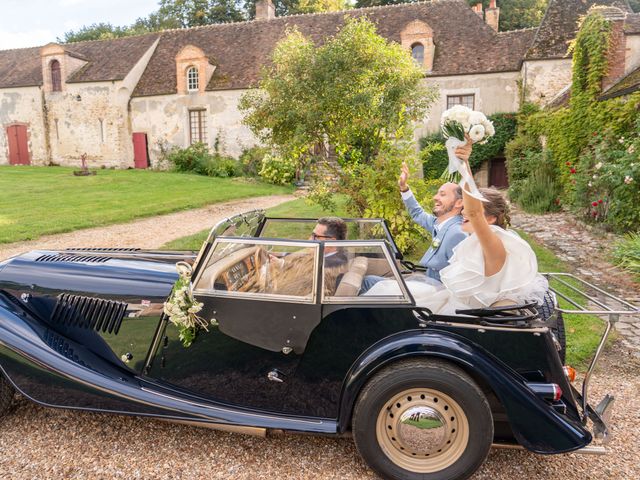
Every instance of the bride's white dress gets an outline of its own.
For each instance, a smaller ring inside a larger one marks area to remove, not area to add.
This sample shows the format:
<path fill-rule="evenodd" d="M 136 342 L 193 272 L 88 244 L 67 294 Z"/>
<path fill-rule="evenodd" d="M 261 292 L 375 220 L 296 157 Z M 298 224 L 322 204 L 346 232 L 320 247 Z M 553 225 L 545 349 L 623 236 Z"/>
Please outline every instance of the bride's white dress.
<path fill-rule="evenodd" d="M 536 301 L 541 304 L 548 287 L 547 280 L 538 273 L 536 256 L 529 244 L 515 233 L 493 225 L 492 228 L 502 241 L 507 253 L 505 264 L 499 272 L 489 277 L 484 276 L 484 260 L 481 246 L 476 236 L 472 234 L 455 247 L 453 255 L 448 266 L 440 271 L 442 285 L 436 285 L 421 274 L 406 277 L 405 281 L 418 306 L 425 307 L 435 313 L 447 315 L 454 314 L 456 309 L 482 308 L 487 307 L 501 300 L 508 300 L 518 304 Z M 395 280 L 377 282 L 365 295 L 387 295 L 400 294 L 399 286 Z"/>

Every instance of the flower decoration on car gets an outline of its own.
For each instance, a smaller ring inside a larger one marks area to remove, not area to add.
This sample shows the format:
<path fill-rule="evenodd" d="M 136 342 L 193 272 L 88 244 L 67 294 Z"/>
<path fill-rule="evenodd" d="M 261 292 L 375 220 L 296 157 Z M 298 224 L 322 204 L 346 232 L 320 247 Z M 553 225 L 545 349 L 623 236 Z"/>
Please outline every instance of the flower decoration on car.
<path fill-rule="evenodd" d="M 197 332 L 201 329 L 207 330 L 207 321 L 196 314 L 202 310 L 203 304 L 195 300 L 191 292 L 190 282 L 192 270 L 191 266 L 185 262 L 179 262 L 175 265 L 179 275 L 179 279 L 174 284 L 171 294 L 168 299 L 164 304 L 164 312 L 172 323 L 178 328 L 179 333 L 179 337 L 184 347 L 189 347 L 196 338 Z"/>

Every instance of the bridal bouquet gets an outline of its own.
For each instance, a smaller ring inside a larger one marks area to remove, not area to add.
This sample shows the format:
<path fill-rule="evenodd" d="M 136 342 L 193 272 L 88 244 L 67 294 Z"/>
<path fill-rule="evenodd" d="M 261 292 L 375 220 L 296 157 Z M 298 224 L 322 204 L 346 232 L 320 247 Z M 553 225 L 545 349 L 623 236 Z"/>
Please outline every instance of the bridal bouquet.
<path fill-rule="evenodd" d="M 493 124 L 482 112 L 474 111 L 467 107 L 460 105 L 456 105 L 443 113 L 441 120 L 442 131 L 446 139 L 453 137 L 461 141 L 465 142 L 465 133 L 469 135 L 473 143 L 478 143 L 485 144 L 489 137 L 495 135 L 495 130 Z"/>
<path fill-rule="evenodd" d="M 200 328 L 207 330 L 207 322 L 196 314 L 202 309 L 203 304 L 195 300 L 192 295 L 190 287 L 191 270 L 191 266 L 184 262 L 177 262 L 176 267 L 179 274 L 179 278 L 175 283 L 170 296 L 164 306 L 164 312 L 172 323 L 177 326 L 179 333 L 179 337 L 184 347 L 189 347 L 195 339 L 197 333 Z"/>
<path fill-rule="evenodd" d="M 474 111 L 467 107 L 461 105 L 457 105 L 443 112 L 441 120 L 441 126 L 443 134 L 447 139 L 446 144 L 449 160 L 448 173 L 451 175 L 458 171 L 461 177 L 460 185 L 463 189 L 465 185 L 469 185 L 471 195 L 483 201 L 484 198 L 479 191 L 471 174 L 463 163 L 455 154 L 455 149 L 467 143 L 466 134 L 470 138 L 473 143 L 485 143 L 492 136 L 496 133 L 493 124 L 482 112 Z"/>

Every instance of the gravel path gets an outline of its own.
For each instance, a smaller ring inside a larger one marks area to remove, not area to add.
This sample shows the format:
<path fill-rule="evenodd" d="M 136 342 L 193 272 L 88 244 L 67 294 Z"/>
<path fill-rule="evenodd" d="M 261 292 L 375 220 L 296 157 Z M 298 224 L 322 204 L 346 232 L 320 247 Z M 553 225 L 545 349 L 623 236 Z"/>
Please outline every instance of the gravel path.
<path fill-rule="evenodd" d="M 122 478 L 161 479 L 373 479 L 377 478 L 359 458 L 351 440 L 292 435 L 262 438 L 214 431 L 202 428 L 170 424 L 156 420 L 48 409 L 33 404 L 23 398 L 18 398 L 13 409 L 0 423 L 0 478 L 23 479 L 118 479 Z M 596 402 L 607 392 L 615 393 L 617 399 L 613 414 L 614 436 L 607 456 L 576 455 L 538 456 L 525 451 L 493 450 L 485 464 L 473 478 L 491 480 L 512 480 L 560 478 L 564 480 L 583 480 L 587 478 L 609 478 L 619 480 L 637 480 L 640 476 L 640 454 L 637 447 L 640 441 L 640 361 L 630 355 L 626 349 L 615 346 L 603 359 L 599 374 L 594 377 L 591 386 L 593 398 Z"/>
<path fill-rule="evenodd" d="M 85 229 L 63 234 L 50 235 L 31 241 L 4 244 L 0 244 L 0 260 L 34 249 L 62 249 L 70 247 L 135 247 L 151 249 L 157 248 L 174 239 L 196 233 L 212 226 L 220 220 L 235 214 L 259 208 L 266 209 L 297 198 L 291 194 L 275 196 L 255 197 L 210 205 L 199 209 L 183 211 L 165 215 L 147 218 L 128 223 L 112 225 L 98 228 Z"/>

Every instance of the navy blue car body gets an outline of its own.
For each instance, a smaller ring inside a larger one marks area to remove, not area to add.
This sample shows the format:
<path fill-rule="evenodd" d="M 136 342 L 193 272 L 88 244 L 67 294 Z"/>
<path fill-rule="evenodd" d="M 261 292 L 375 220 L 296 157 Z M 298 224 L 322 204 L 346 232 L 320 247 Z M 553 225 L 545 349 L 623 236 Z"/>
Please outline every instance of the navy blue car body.
<path fill-rule="evenodd" d="M 304 303 L 260 296 L 196 295 L 204 304 L 202 315 L 216 321 L 188 348 L 182 347 L 176 328 L 163 313 L 163 305 L 177 279 L 176 261 L 194 264 L 196 278 L 213 250 L 214 234 L 197 257 L 194 252 L 163 252 L 128 249 L 85 249 L 29 252 L 0 263 L 0 367 L 4 382 L 31 400 L 45 406 L 154 417 L 258 434 L 274 430 L 331 435 L 350 433 L 359 396 L 370 380 L 392 366 L 408 361 L 445 362 L 472 379 L 490 405 L 494 444 L 519 445 L 534 452 L 549 454 L 576 451 L 592 442 L 575 392 L 565 375 L 552 328 L 539 315 L 512 315 L 499 310 L 487 314 L 439 317 L 415 306 L 410 294 L 402 303 L 326 302 L 319 264 L 312 298 Z M 266 220 L 262 217 L 249 236 L 258 243 Z M 383 242 L 389 256 L 399 256 L 387 231 Z M 297 241 L 317 250 L 322 259 L 323 242 Z M 549 385 L 561 389 L 561 396 L 547 395 Z M 379 473 L 390 478 L 406 478 L 374 467 Z"/>

